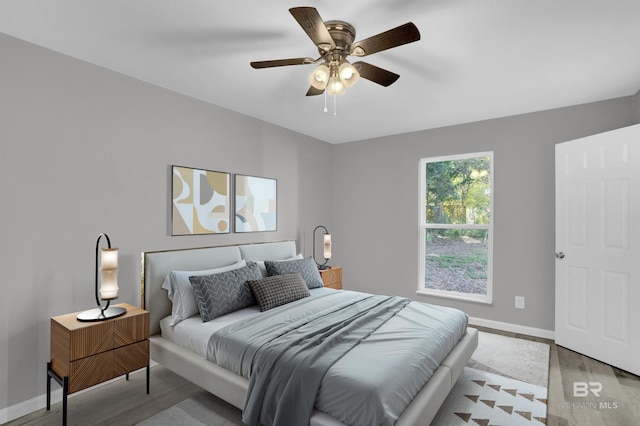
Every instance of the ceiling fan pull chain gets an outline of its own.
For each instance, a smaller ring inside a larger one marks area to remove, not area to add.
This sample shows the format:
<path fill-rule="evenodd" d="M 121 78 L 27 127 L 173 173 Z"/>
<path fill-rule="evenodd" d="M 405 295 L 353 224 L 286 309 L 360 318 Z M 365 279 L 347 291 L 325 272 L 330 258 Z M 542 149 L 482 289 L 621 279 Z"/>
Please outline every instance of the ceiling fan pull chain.
<path fill-rule="evenodd" d="M 324 94 L 324 110 L 323 110 L 325 113 L 328 112 L 327 103 L 327 91 L 325 91 Z"/>

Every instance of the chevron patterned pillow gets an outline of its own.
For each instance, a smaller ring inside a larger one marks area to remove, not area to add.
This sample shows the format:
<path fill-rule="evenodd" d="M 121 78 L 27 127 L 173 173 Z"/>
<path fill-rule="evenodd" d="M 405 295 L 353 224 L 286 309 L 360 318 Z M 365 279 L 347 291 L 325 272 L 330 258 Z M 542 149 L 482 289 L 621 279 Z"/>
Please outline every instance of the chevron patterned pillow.
<path fill-rule="evenodd" d="M 280 261 L 265 261 L 265 265 L 269 276 L 288 274 L 295 273 L 299 273 L 309 289 L 323 287 L 323 282 L 315 262 L 311 256 L 307 258 L 298 260 Z"/>
<path fill-rule="evenodd" d="M 246 281 L 255 280 L 263 277 L 256 263 L 251 262 L 246 267 L 216 274 L 210 275 L 193 276 L 189 277 L 199 309 L 202 320 L 206 322 L 220 316 L 255 304 L 256 302 L 250 289 Z"/>
<path fill-rule="evenodd" d="M 172 301 L 172 317 L 169 324 L 173 326 L 186 319 L 200 312 L 199 311 L 193 288 L 189 280 L 189 276 L 204 275 L 210 275 L 244 267 L 248 264 L 243 259 L 241 261 L 228 266 L 206 270 L 198 271 L 171 271 L 166 277 L 161 287 L 167 290 L 169 299 Z"/>
<path fill-rule="evenodd" d="M 249 286 L 258 302 L 261 311 L 266 311 L 273 308 L 310 296 L 309 289 L 299 273 L 292 273 L 267 277 L 260 280 L 248 281 Z"/>

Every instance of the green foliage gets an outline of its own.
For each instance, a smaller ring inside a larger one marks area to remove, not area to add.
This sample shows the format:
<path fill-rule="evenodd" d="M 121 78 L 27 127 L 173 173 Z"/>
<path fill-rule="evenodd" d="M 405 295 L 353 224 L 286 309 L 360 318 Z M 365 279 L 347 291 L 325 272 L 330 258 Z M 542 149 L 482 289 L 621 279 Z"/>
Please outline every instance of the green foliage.
<path fill-rule="evenodd" d="M 426 163 L 426 219 L 428 223 L 440 223 L 463 224 L 469 223 L 484 224 L 489 223 L 490 207 L 490 157 L 476 157 L 472 158 Z"/>

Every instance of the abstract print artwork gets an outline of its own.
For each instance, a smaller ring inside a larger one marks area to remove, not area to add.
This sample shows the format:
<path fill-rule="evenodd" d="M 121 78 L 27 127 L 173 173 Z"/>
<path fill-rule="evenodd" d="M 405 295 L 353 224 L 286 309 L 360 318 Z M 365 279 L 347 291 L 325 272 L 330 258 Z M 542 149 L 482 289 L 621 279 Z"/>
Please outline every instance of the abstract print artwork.
<path fill-rule="evenodd" d="M 235 232 L 275 231 L 277 227 L 277 181 L 273 179 L 235 174 Z"/>
<path fill-rule="evenodd" d="M 218 234 L 230 232 L 230 173 L 204 170 L 185 167 L 172 166 L 172 235 Z"/>

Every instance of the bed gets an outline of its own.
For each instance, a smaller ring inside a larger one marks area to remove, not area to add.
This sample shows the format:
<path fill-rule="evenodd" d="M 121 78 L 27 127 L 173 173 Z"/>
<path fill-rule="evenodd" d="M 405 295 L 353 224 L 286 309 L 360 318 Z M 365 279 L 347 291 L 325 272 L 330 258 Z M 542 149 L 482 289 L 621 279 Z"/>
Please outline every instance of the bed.
<path fill-rule="evenodd" d="M 246 262 L 278 261 L 297 258 L 295 241 L 278 242 L 164 251 L 142 253 L 142 293 L 143 307 L 150 312 L 150 352 L 153 360 L 240 409 L 244 409 L 248 389 L 253 384 L 241 366 L 232 371 L 234 362 L 228 360 L 220 362 L 225 368 L 207 359 L 211 334 L 224 335 L 224 330 L 234 330 L 226 334 L 233 336 L 245 329 L 245 323 L 240 327 L 240 321 L 257 326 L 273 312 L 286 310 L 286 315 L 294 315 L 296 309 L 310 309 L 299 305 L 310 303 L 327 306 L 350 305 L 356 303 L 400 303 L 397 298 L 381 301 L 383 296 L 321 288 L 310 289 L 310 297 L 264 312 L 252 305 L 204 323 L 199 316 L 191 317 L 171 326 L 172 316 L 172 304 L 163 285 L 168 274 L 174 271 L 201 271 Z M 341 382 L 329 384 L 335 377 L 344 379 L 342 385 L 359 381 L 345 374 L 361 374 L 363 393 L 369 388 L 374 393 L 380 393 L 380 389 L 388 389 L 385 398 L 397 398 L 399 394 L 406 393 L 404 384 L 391 385 L 389 373 L 400 378 L 403 370 L 396 366 L 376 368 L 376 374 L 363 374 L 354 368 L 372 353 L 384 353 L 385 345 L 391 349 L 388 336 L 401 334 L 394 330 L 385 330 L 389 323 L 396 327 L 399 321 L 409 325 L 413 320 L 412 315 L 432 316 L 432 312 L 422 312 L 423 309 L 449 310 L 415 302 L 403 302 L 403 315 L 397 314 L 343 356 L 324 373 L 309 425 L 317 426 L 343 426 L 351 423 L 349 415 L 335 410 L 335 394 L 340 392 Z M 440 336 L 452 346 L 436 349 L 443 353 L 441 362 L 431 368 L 427 382 L 408 395 L 400 396 L 405 401 L 385 400 L 379 403 L 392 414 L 382 413 L 378 424 L 415 425 L 429 425 L 477 346 L 477 330 L 465 326 L 459 336 L 451 337 L 436 329 L 429 339 Z M 341 391 L 338 399 L 358 398 L 359 393 Z M 390 384 L 382 386 L 376 380 L 387 380 Z M 375 409 L 361 408 L 366 415 Z M 402 355 L 398 355 L 396 362 L 402 362 Z M 416 371 L 426 369 L 419 365 Z M 412 342 L 417 339 L 411 338 L 405 342 Z M 405 364 L 415 364 L 411 360 Z"/>

